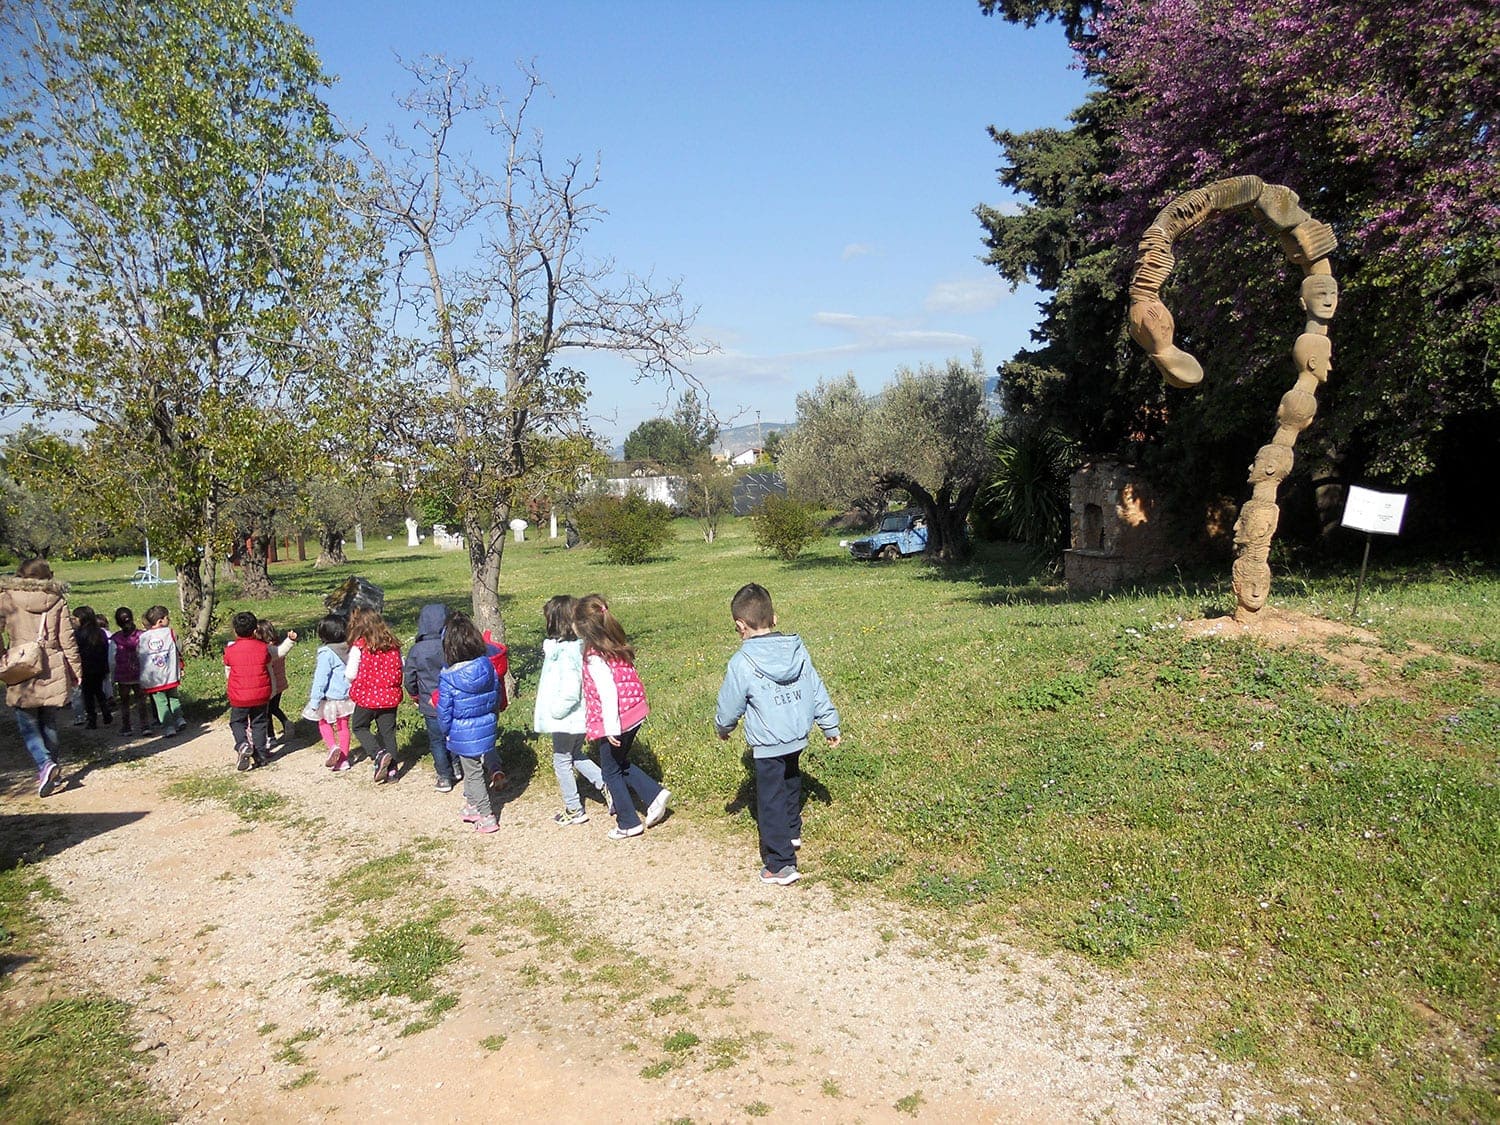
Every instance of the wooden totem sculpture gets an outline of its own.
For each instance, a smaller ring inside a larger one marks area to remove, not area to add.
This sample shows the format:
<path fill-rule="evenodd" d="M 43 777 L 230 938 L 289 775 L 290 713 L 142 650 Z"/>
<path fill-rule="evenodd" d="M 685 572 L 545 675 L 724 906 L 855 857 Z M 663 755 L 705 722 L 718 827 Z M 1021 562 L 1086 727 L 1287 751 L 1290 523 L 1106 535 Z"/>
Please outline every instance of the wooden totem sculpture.
<path fill-rule="evenodd" d="M 1253 175 L 1221 180 L 1177 197 L 1159 212 L 1140 241 L 1130 287 L 1129 328 L 1132 338 L 1145 349 L 1170 386 L 1189 389 L 1203 380 L 1203 368 L 1191 354 L 1173 345 L 1174 320 L 1161 299 L 1161 289 L 1176 262 L 1171 249 L 1176 239 L 1216 213 L 1247 211 L 1261 229 L 1276 238 L 1287 258 L 1305 272 L 1300 294 L 1307 321 L 1292 350 L 1297 382 L 1280 400 L 1274 437 L 1258 451 L 1250 468 L 1251 498 L 1242 505 L 1234 530 L 1236 553 L 1232 574 L 1239 621 L 1248 621 L 1264 607 L 1270 588 L 1269 548 L 1279 520 L 1278 489 L 1292 469 L 1296 436 L 1312 422 L 1316 409 L 1315 389 L 1327 380 L 1332 365 L 1328 325 L 1337 307 L 1338 287 L 1327 258 L 1337 247 L 1332 228 L 1310 217 L 1299 205 L 1299 196 L 1284 185 L 1268 185 Z"/>

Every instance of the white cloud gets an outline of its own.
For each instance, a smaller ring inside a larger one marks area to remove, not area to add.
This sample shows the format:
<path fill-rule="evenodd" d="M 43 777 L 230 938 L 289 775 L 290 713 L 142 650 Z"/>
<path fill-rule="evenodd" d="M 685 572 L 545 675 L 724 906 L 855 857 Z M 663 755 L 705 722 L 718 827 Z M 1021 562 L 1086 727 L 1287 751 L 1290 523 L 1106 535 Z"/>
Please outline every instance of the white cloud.
<path fill-rule="evenodd" d="M 841 256 L 843 261 L 849 261 L 860 257 L 872 255 L 877 253 L 877 248 L 874 244 L 866 243 L 850 243 L 843 248 Z"/>
<path fill-rule="evenodd" d="M 854 338 L 847 343 L 803 353 L 803 357 L 914 350 L 969 350 L 979 342 L 973 337 L 965 334 L 930 330 L 890 318 L 819 311 L 813 318 L 814 322 L 844 332 Z"/>
<path fill-rule="evenodd" d="M 1009 295 L 1009 287 L 1000 277 L 984 277 L 942 282 L 935 284 L 923 303 L 924 310 L 935 313 L 977 313 L 995 307 Z"/>

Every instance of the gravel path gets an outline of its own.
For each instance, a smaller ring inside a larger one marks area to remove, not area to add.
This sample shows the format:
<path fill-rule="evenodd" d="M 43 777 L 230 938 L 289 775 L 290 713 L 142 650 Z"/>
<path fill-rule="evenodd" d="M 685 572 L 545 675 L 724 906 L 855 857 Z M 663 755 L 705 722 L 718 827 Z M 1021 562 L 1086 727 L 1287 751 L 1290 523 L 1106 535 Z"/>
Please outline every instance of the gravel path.
<path fill-rule="evenodd" d="M 944 940 L 941 918 L 835 892 L 813 878 L 787 889 L 759 885 L 753 853 L 675 815 L 637 841 L 608 842 L 604 815 L 570 829 L 552 824 L 554 782 L 539 772 L 525 792 L 509 791 L 499 834 L 481 838 L 458 823 L 459 794 L 434 793 L 425 762 L 394 785 L 374 787 L 365 769 L 330 775 L 316 745 L 294 750 L 242 782 L 289 798 L 275 818 L 249 825 L 221 804 L 185 802 L 163 794 L 172 778 L 233 775 L 229 733 L 219 727 L 77 769 L 62 792 L 38 802 L 14 738 L 0 752 L 1 827 L 23 846 L 43 848 L 42 869 L 65 899 L 40 903 L 54 936 L 49 969 L 20 971 L 22 996 L 97 991 L 132 1002 L 151 1081 L 183 1121 L 561 1119 L 581 1121 L 798 1119 L 854 1121 L 1224 1121 L 1277 1116 L 1250 1072 L 1181 1050 L 1148 1030 L 1142 1004 L 1128 987 L 1067 958 L 1041 958 L 998 941 Z M 408 847 L 420 856 L 420 877 L 404 899 L 368 906 L 390 918 L 413 917 L 446 897 L 457 909 L 442 927 L 464 950 L 436 983 L 459 999 L 429 1030 L 399 1034 L 420 1008 L 407 1002 L 347 1001 L 318 984 L 319 970 L 357 971 L 349 949 L 365 933 L 360 910 L 340 905 L 341 878 L 355 865 Z M 539 912 L 565 923 L 561 936 L 527 921 Z M 813 831 L 803 866 L 815 876 L 819 860 Z M 676 1052 L 665 1045 L 680 1031 L 698 1038 Z M 634 967 L 611 985 L 616 962 Z"/>

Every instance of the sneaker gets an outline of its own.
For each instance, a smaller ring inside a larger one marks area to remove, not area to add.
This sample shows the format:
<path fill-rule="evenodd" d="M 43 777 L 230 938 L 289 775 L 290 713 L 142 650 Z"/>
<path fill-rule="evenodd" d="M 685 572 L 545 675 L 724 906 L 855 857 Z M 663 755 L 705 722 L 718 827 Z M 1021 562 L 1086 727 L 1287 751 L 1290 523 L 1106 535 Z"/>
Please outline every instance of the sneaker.
<path fill-rule="evenodd" d="M 803 842 L 801 837 L 793 837 L 790 842 L 794 850 L 801 850 Z"/>
<path fill-rule="evenodd" d="M 342 761 L 347 760 L 347 754 L 336 746 L 330 749 L 325 761 L 325 766 L 330 769 L 337 769 Z"/>
<path fill-rule="evenodd" d="M 253 762 L 252 748 L 249 743 L 243 742 L 236 746 L 237 761 L 236 766 L 237 770 L 242 772 L 251 769 Z"/>
<path fill-rule="evenodd" d="M 644 824 L 638 824 L 630 828 L 624 828 L 616 827 L 611 829 L 608 833 L 609 839 L 618 841 L 639 836 L 644 833 L 645 829 Z"/>
<path fill-rule="evenodd" d="M 187 722 L 183 719 L 179 718 L 174 729 L 174 733 L 180 733 L 187 729 Z"/>
<path fill-rule="evenodd" d="M 347 756 L 341 756 L 337 765 L 333 767 L 333 772 L 338 773 L 346 772 L 351 769 L 351 763 Z"/>
<path fill-rule="evenodd" d="M 388 752 L 383 752 L 377 757 L 374 772 L 374 783 L 383 784 L 392 779 L 394 772 L 394 763 L 393 756 Z"/>
<path fill-rule="evenodd" d="M 788 885 L 800 879 L 800 873 L 795 866 L 789 866 L 775 872 L 764 868 L 760 874 L 760 881 L 767 884 Z"/>
<path fill-rule="evenodd" d="M 39 771 L 38 777 L 39 783 L 38 796 L 45 798 L 54 793 L 62 780 L 60 767 L 56 761 L 48 761 Z"/>
<path fill-rule="evenodd" d="M 671 794 L 670 790 L 663 788 L 658 795 L 650 804 L 646 812 L 643 824 L 647 827 L 655 827 L 666 815 Z"/>
<path fill-rule="evenodd" d="M 447 779 L 439 777 L 436 781 L 435 786 L 435 791 L 444 793 L 451 792 L 454 787 L 454 782 Z"/>
<path fill-rule="evenodd" d="M 465 805 L 461 811 L 461 819 L 467 823 L 477 823 L 481 818 L 479 811 L 473 805 Z"/>
<path fill-rule="evenodd" d="M 554 822 L 560 825 L 571 825 L 587 823 L 590 819 L 586 811 L 581 809 L 575 811 L 565 809 L 553 816 Z"/>
<path fill-rule="evenodd" d="M 482 817 L 475 824 L 475 831 L 481 834 L 491 834 L 498 831 L 498 823 L 496 817 Z"/>

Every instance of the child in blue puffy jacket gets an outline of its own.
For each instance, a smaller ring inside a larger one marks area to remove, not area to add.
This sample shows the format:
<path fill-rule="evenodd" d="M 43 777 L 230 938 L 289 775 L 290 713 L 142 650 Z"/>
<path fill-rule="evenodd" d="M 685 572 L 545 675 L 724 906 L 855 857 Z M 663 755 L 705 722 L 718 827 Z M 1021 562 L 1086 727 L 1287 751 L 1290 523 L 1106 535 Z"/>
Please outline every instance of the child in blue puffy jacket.
<path fill-rule="evenodd" d="M 449 754 L 464 759 L 463 788 L 466 801 L 462 816 L 481 833 L 494 833 L 498 828 L 498 810 L 487 781 L 481 760 L 495 749 L 498 731 L 499 682 L 482 634 L 466 614 L 455 612 L 449 617 L 443 634 L 443 652 L 446 663 L 438 679 L 437 715 Z"/>

